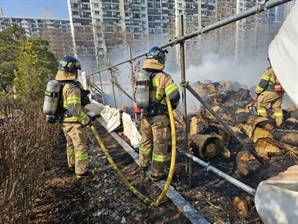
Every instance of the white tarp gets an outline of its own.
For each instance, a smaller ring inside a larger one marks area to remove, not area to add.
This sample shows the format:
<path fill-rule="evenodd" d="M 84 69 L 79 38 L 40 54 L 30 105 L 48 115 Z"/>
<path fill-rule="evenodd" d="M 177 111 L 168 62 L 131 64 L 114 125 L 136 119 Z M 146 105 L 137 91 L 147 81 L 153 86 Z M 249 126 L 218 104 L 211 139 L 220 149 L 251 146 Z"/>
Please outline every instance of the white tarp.
<path fill-rule="evenodd" d="M 268 53 L 269 53 L 270 61 L 275 72 L 281 84 L 285 90 L 287 94 L 294 104 L 298 107 L 298 6 L 297 2 L 296 2 L 283 24 L 278 33 L 272 41 L 269 46 Z"/>
<path fill-rule="evenodd" d="M 261 182 L 256 191 L 255 200 L 256 209 L 262 220 L 266 224 L 291 224 L 298 223 L 298 165 L 293 165 L 295 166 L 290 167 L 284 172 L 279 173 L 278 175 L 267 180 Z"/>
<path fill-rule="evenodd" d="M 82 85 L 85 90 L 89 89 L 88 87 L 87 76 L 85 71 L 84 71 L 80 73 L 79 72 L 77 79 Z"/>
<path fill-rule="evenodd" d="M 94 100 L 91 100 L 91 103 L 86 105 L 85 108 L 94 113 L 93 116 L 96 115 L 100 115 L 101 113 L 105 108 L 106 107 L 102 104 Z"/>
<path fill-rule="evenodd" d="M 111 115 L 107 123 L 107 129 L 109 133 L 113 131 L 118 127 L 121 125 L 121 118 L 120 109 L 115 109 L 115 110 Z"/>
<path fill-rule="evenodd" d="M 123 134 L 129 138 L 131 144 L 134 148 L 138 148 L 140 146 L 141 136 L 135 124 L 132 120 L 130 115 L 124 112 L 122 114 L 122 118 L 124 130 Z"/>

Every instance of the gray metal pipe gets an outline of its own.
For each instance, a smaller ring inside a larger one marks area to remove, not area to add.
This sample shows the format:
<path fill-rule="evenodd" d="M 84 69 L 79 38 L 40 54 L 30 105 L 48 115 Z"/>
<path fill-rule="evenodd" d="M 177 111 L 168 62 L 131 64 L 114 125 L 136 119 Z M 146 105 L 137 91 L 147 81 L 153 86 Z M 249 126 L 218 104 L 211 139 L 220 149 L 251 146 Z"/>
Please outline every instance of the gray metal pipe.
<path fill-rule="evenodd" d="M 256 192 L 256 190 L 248 186 L 234 178 L 223 172 L 214 167 L 200 159 L 188 153 L 182 152 L 180 153 L 182 153 L 187 157 L 191 159 L 195 162 L 206 168 L 207 171 L 210 171 L 209 170 L 221 177 L 238 187 L 250 194 L 254 196 L 255 196 Z"/>
<path fill-rule="evenodd" d="M 266 2 L 264 3 L 266 4 L 256 6 L 252 8 L 229 17 L 212 24 L 208 26 L 204 27 L 199 30 L 192 33 L 176 39 L 166 44 L 161 46 L 161 48 L 165 48 L 171 46 L 176 45 L 186 40 L 196 36 L 218 28 L 227 25 L 236 21 L 247 17 L 256 14 L 258 14 L 266 10 L 291 1 L 293 0 L 271 0 Z M 106 68 L 94 72 L 89 74 L 89 75 L 113 68 L 114 67 L 118 66 L 131 61 L 139 58 L 146 55 L 148 53 L 146 52 L 141 54 L 124 61 Z"/>
<path fill-rule="evenodd" d="M 102 80 L 101 73 L 99 73 L 98 72 L 100 81 L 101 89 L 103 92 Z M 102 93 L 102 103 L 105 104 L 104 96 Z"/>

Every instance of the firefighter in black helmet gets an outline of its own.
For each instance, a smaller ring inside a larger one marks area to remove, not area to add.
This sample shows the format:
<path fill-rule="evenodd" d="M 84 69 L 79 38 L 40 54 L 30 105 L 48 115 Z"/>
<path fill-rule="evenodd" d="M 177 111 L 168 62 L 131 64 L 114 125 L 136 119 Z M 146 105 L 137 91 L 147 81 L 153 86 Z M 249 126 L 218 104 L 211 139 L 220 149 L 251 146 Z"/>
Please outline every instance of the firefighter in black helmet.
<path fill-rule="evenodd" d="M 150 73 L 151 87 L 149 97 L 150 97 L 148 109 L 149 113 L 141 118 L 140 127 L 141 139 L 139 153 L 141 169 L 146 170 L 151 162 L 152 179 L 155 181 L 159 180 L 165 177 L 164 172 L 164 168 L 167 157 L 168 146 L 168 142 L 170 135 L 169 124 L 168 109 L 166 105 L 165 97 L 168 96 L 174 110 L 177 107 L 180 99 L 179 87 L 174 82 L 171 76 L 163 71 L 165 67 L 166 55 L 167 51 L 155 46 L 148 51 L 147 56 L 143 64 L 142 69 Z"/>
<path fill-rule="evenodd" d="M 74 170 L 78 179 L 88 178 L 92 178 L 94 175 L 94 171 L 88 171 L 89 164 L 88 157 L 88 139 L 86 127 L 91 123 L 90 119 L 88 115 L 84 112 L 83 107 L 81 100 L 81 86 L 77 79 L 78 72 L 81 68 L 80 62 L 75 58 L 71 56 L 65 56 L 60 60 L 57 74 L 55 80 L 65 83 L 62 92 L 63 106 L 66 111 L 62 123 L 62 127 L 67 143 L 67 147 L 66 151 L 67 155 L 68 165 L 71 170 Z"/>

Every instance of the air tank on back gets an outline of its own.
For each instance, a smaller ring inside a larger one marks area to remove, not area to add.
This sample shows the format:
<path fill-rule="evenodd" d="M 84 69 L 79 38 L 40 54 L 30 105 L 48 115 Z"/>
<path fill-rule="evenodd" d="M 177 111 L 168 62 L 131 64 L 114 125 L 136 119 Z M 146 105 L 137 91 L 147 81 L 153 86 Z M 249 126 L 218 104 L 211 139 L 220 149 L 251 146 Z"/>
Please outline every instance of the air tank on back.
<path fill-rule="evenodd" d="M 49 80 L 46 87 L 44 102 L 43 107 L 43 113 L 47 115 L 54 115 L 56 112 L 58 105 L 59 101 L 60 93 L 61 86 L 59 82 L 55 80 Z"/>
<path fill-rule="evenodd" d="M 144 70 L 140 70 L 142 71 L 138 71 L 136 75 L 136 91 L 135 96 L 136 106 L 141 109 L 146 109 L 149 105 L 149 94 L 151 83 L 149 73 L 150 75 L 150 73 Z"/>

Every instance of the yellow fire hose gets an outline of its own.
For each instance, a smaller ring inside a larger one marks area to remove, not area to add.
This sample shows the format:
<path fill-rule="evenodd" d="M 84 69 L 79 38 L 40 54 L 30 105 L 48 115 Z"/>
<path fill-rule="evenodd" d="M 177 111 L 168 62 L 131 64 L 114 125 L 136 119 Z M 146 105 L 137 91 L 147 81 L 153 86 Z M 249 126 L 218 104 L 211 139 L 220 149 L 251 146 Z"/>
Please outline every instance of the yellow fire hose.
<path fill-rule="evenodd" d="M 176 159 L 176 133 L 174 120 L 173 116 L 172 109 L 169 99 L 166 96 L 166 100 L 168 108 L 170 121 L 171 130 L 172 142 L 172 151 L 170 168 L 167 180 L 161 193 L 156 201 L 157 202 L 154 202 L 146 197 L 133 187 L 128 181 L 122 174 L 118 168 L 109 154 L 102 141 L 99 135 L 94 126 L 95 125 L 91 125 L 91 129 L 109 162 L 120 178 L 127 187 L 140 199 L 146 203 L 153 207 L 155 207 L 159 206 L 162 200 L 165 196 L 167 192 L 173 177 Z"/>
<path fill-rule="evenodd" d="M 158 198 L 154 204 L 157 208 L 161 202 L 161 201 L 165 196 L 171 183 L 174 172 L 176 160 L 176 134 L 175 123 L 173 115 L 172 108 L 170 101 L 168 97 L 166 97 L 166 101 L 170 120 L 171 133 L 172 141 L 172 148 L 171 159 L 170 168 L 166 183 L 165 184 L 163 190 Z"/>

